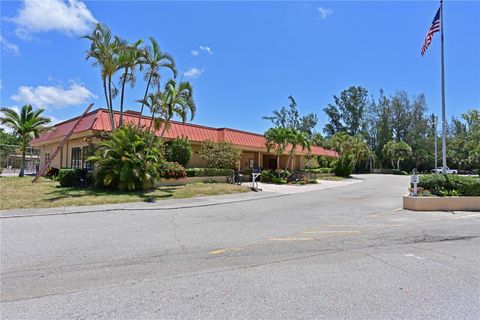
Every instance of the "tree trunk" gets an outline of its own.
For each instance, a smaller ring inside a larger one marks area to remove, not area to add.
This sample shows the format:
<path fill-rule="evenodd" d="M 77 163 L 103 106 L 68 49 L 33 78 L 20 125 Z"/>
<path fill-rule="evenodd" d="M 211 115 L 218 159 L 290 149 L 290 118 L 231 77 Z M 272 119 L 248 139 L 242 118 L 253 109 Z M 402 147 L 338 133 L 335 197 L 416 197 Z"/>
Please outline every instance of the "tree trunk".
<path fill-rule="evenodd" d="M 116 126 L 115 127 L 114 113 L 112 99 L 111 82 L 111 77 L 109 74 L 108 79 L 108 87 L 109 95 L 110 113 L 110 119 L 112 128 L 112 132 L 114 131 Z"/>
<path fill-rule="evenodd" d="M 151 83 L 152 75 L 150 75 L 148 80 L 147 85 L 145 92 L 143 101 L 145 101 L 146 98 L 148 94 L 150 83 Z M 144 102 L 142 102 L 140 113 L 140 114 L 137 126 L 138 128 L 140 125 L 140 123 L 143 112 L 144 106 Z"/>
<path fill-rule="evenodd" d="M 288 169 L 290 162 L 292 158 L 292 155 L 288 155 L 290 156 L 287 158 L 286 168 L 285 166 L 285 172 L 283 178 L 287 178 L 285 177 L 287 170 L 288 172 Z"/>
<path fill-rule="evenodd" d="M 395 166 L 394 161 L 395 160 L 391 159 L 392 168 L 395 169 Z"/>
<path fill-rule="evenodd" d="M 280 155 L 277 155 L 277 171 L 276 169 L 277 173 L 277 177 L 280 178 Z"/>
<path fill-rule="evenodd" d="M 121 97 L 120 108 L 120 112 L 119 127 L 122 127 L 123 125 L 123 113 L 124 97 L 124 93 L 126 81 L 126 79 L 128 72 L 128 68 L 125 68 L 124 76 L 122 82 Z"/>
<path fill-rule="evenodd" d="M 163 129 L 161 135 L 158 137 L 163 138 L 164 134 L 171 119 L 170 117 L 169 119 L 165 119 L 167 120 L 163 123 Z"/>
<path fill-rule="evenodd" d="M 106 103 L 106 107 L 108 111 L 109 115 L 109 119 L 111 126 L 113 132 L 114 127 L 113 118 L 113 112 L 111 106 L 110 99 L 109 101 L 109 96 L 107 93 L 107 79 L 106 77 L 103 81 L 104 92 Z"/>
<path fill-rule="evenodd" d="M 149 127 L 148 132 L 150 132 L 153 125 L 155 112 L 153 110 L 152 112 L 151 121 Z"/>
<path fill-rule="evenodd" d="M 24 141 L 22 147 L 22 155 L 20 168 L 19 177 L 24 177 L 25 164 L 26 150 L 26 141 Z"/>
<path fill-rule="evenodd" d="M 400 172 L 400 159 L 401 158 L 397 159 L 397 168 Z"/>

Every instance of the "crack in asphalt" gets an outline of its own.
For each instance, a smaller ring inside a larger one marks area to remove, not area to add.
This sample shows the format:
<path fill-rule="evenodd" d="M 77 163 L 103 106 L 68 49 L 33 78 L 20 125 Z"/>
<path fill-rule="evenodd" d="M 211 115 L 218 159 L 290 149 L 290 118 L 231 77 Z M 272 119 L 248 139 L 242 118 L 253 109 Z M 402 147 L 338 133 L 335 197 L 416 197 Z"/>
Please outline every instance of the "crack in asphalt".
<path fill-rule="evenodd" d="M 425 236 L 421 239 L 417 239 L 410 243 L 428 243 L 443 242 L 452 241 L 469 240 L 477 238 L 480 238 L 480 236 L 463 236 L 443 237 Z M 407 244 L 409 244 L 408 243 L 404 243 Z"/>

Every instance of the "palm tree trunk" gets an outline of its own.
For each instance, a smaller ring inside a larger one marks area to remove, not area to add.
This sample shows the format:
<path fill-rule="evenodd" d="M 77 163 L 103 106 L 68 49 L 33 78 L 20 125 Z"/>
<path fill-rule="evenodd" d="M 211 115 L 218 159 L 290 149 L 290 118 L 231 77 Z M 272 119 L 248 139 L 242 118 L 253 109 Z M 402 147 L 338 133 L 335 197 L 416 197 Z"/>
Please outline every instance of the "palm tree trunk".
<path fill-rule="evenodd" d="M 111 115 L 112 113 L 108 96 L 107 91 L 107 86 L 106 82 L 107 80 L 105 77 L 103 80 L 103 86 L 106 103 L 106 105 L 107 111 L 108 109 L 110 123 L 112 127 L 112 131 L 113 130 L 113 126 L 112 119 Z"/>
<path fill-rule="evenodd" d="M 280 178 L 280 155 L 277 155 L 277 167 L 276 169 L 277 173 L 277 177 Z"/>
<path fill-rule="evenodd" d="M 394 169 L 395 169 L 394 161 L 392 158 L 391 162 L 393 170 Z"/>
<path fill-rule="evenodd" d="M 124 76 L 122 82 L 121 96 L 120 111 L 119 127 L 122 127 L 123 125 L 123 111 L 124 99 L 124 95 L 126 79 L 128 72 L 128 68 L 125 68 Z"/>
<path fill-rule="evenodd" d="M 169 118 L 165 120 L 163 127 L 163 129 L 160 136 L 158 137 L 163 138 L 164 135 L 168 125 L 171 119 L 172 118 Z"/>
<path fill-rule="evenodd" d="M 115 125 L 114 115 L 113 108 L 112 98 L 111 81 L 111 75 L 109 75 L 108 78 L 108 87 L 109 95 L 110 113 L 110 122 L 111 120 L 112 131 L 114 131 L 116 126 Z"/>
<path fill-rule="evenodd" d="M 289 157 L 288 156 L 286 166 L 285 168 L 285 172 L 283 178 L 285 178 L 286 174 L 286 173 L 288 170 L 289 165 L 292 157 L 290 154 Z"/>
<path fill-rule="evenodd" d="M 145 92 L 143 101 L 145 101 L 146 98 L 148 94 L 150 83 L 151 83 L 152 75 L 150 74 L 147 84 L 147 86 Z M 143 112 L 144 106 L 144 102 L 142 102 L 140 113 L 140 114 L 137 126 L 138 128 L 140 125 L 140 123 Z"/>
<path fill-rule="evenodd" d="M 20 168 L 19 177 L 24 177 L 25 164 L 26 150 L 26 141 L 24 137 L 24 140 L 22 144 L 22 155 Z"/>
<path fill-rule="evenodd" d="M 397 168 L 400 172 L 400 158 L 398 158 L 397 161 Z"/>
<path fill-rule="evenodd" d="M 152 112 L 151 121 L 149 127 L 148 132 L 150 132 L 154 121 L 155 112 L 153 110 Z"/>

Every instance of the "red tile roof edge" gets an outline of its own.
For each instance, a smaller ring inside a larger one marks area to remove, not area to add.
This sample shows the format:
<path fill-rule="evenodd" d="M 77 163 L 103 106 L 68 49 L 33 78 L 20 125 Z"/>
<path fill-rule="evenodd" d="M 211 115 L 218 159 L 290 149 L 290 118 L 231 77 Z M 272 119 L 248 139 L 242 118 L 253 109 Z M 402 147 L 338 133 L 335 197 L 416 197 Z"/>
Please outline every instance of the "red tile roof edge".
<path fill-rule="evenodd" d="M 243 134 L 256 137 L 257 138 L 264 138 L 264 135 L 247 131 L 223 127 L 219 128 L 210 127 L 202 125 L 190 123 L 185 123 L 172 120 L 171 123 L 181 126 L 184 126 L 201 129 L 212 130 L 217 132 L 217 137 L 222 136 L 222 141 L 225 141 L 225 133 L 228 131 L 235 133 Z M 64 136 L 66 133 L 55 135 L 56 129 L 62 126 L 72 123 L 82 116 L 78 116 L 71 119 L 63 121 L 54 125 L 52 130 L 31 141 L 32 144 L 39 143 Z M 95 128 L 100 113 L 108 113 L 108 110 L 104 108 L 99 108 L 86 114 L 84 119 L 95 114 L 95 117 L 88 127 L 77 131 L 78 127 L 73 133 L 78 133 L 90 130 L 101 131 L 101 130 L 110 131 L 110 124 L 106 129 L 101 123 L 100 126 L 102 129 Z M 312 146 L 312 149 L 320 149 L 319 153 L 328 156 L 337 157 L 338 153 L 332 150 L 330 150 L 317 146 Z M 124 116 L 139 118 L 139 111 L 128 110 L 124 112 Z M 256 142 L 254 146 L 243 141 L 233 144 L 248 147 L 263 148 L 265 145 L 259 146 Z M 142 115 L 142 120 L 150 121 L 150 116 Z M 120 112 L 114 110 L 115 115 L 119 117 Z M 79 125 L 83 124 L 83 118 Z M 302 153 L 307 153 L 304 151 L 299 151 Z"/>

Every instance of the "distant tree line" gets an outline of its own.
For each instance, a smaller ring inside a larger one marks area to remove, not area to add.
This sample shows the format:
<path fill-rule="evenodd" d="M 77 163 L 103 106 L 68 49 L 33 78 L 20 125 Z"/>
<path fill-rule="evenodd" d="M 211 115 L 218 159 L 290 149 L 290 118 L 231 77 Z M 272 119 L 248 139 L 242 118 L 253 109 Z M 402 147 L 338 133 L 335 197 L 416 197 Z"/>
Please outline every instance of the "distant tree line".
<path fill-rule="evenodd" d="M 333 96 L 333 101 L 324 108 L 327 120 L 322 133 L 315 130 L 318 120 L 316 113 L 301 115 L 298 110 L 297 103 L 293 96 L 289 96 L 289 106 L 274 110 L 272 115 L 262 118 L 272 122 L 274 128 L 284 128 L 303 133 L 311 144 L 333 149 L 342 154 L 336 166 L 345 166 L 337 169 L 347 175 L 349 171 L 358 172 L 366 172 L 373 168 L 385 168 L 409 171 L 415 168 L 421 171 L 431 170 L 435 166 L 434 155 L 434 143 L 437 138 L 438 150 L 438 166 L 441 167 L 441 126 L 436 115 L 428 113 L 425 96 L 421 94 L 412 97 L 406 91 L 398 91 L 391 95 L 386 95 L 382 89 L 377 97 L 370 96 L 368 90 L 360 86 L 352 86 Z M 480 109 L 473 108 L 457 117 L 453 117 L 447 124 L 447 166 L 461 170 L 471 170 L 480 168 Z"/>

